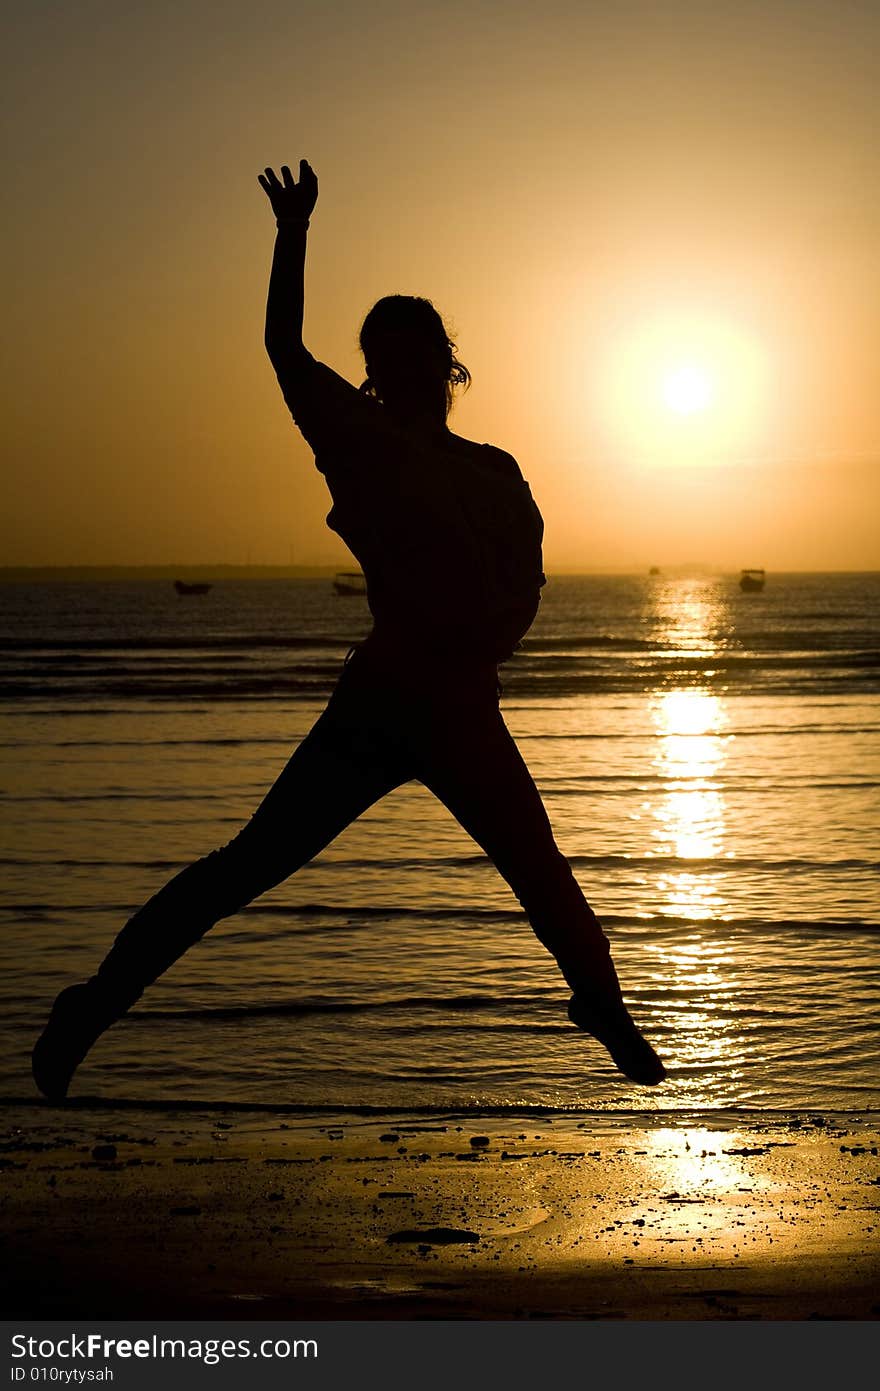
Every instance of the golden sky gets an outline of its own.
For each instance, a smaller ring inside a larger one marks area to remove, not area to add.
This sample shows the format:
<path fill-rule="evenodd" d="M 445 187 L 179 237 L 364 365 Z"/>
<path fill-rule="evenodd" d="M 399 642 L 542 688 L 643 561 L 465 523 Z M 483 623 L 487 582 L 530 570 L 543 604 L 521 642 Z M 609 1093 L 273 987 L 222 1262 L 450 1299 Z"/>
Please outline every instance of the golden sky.
<path fill-rule="evenodd" d="M 256 173 L 307 156 L 321 181 L 309 244 L 306 345 L 353 381 L 361 380 L 356 330 L 373 300 L 390 291 L 428 295 L 450 322 L 475 383 L 450 422 L 457 432 L 507 448 L 518 458 L 545 516 L 547 571 L 704 563 L 722 568 L 855 569 L 880 566 L 880 190 L 876 170 L 880 12 L 875 0 L 667 0 L 545 0 L 375 1 L 224 0 L 31 0 L 7 20 L 4 104 L 7 127 L 6 469 L 0 564 L 340 563 L 348 556 L 324 525 L 329 497 L 285 409 L 261 341 L 274 223 Z"/>

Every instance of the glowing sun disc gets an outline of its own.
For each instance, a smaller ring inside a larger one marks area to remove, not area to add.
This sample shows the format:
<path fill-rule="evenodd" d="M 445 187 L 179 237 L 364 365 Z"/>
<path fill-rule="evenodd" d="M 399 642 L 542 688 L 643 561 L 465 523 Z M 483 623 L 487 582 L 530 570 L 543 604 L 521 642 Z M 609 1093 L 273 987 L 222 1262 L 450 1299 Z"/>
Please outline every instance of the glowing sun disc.
<path fill-rule="evenodd" d="M 684 364 L 668 375 L 663 384 L 663 398 L 669 409 L 680 415 L 689 415 L 706 409 L 711 403 L 713 395 L 712 384 L 706 372 L 698 367 Z"/>

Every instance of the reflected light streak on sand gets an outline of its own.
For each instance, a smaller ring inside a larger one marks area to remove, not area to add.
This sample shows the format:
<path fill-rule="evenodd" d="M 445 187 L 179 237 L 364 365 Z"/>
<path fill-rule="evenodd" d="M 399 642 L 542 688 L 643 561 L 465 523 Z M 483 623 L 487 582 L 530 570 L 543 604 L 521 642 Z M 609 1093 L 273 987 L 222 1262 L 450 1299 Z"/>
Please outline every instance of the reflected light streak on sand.
<path fill-rule="evenodd" d="M 742 1150 L 749 1142 L 735 1130 L 690 1129 L 661 1129 L 647 1133 L 644 1138 L 650 1168 L 657 1183 L 664 1191 L 678 1192 L 684 1195 L 728 1193 L 744 1182 L 742 1159 L 732 1151 Z"/>

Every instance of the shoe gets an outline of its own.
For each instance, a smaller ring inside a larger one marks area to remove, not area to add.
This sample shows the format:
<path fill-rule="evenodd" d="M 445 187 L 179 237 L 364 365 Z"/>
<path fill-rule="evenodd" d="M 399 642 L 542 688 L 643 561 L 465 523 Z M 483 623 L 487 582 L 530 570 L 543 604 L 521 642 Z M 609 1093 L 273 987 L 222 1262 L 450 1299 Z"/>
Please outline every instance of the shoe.
<path fill-rule="evenodd" d="M 655 1086 L 665 1079 L 666 1071 L 662 1061 L 638 1029 L 621 999 L 579 993 L 572 996 L 568 1006 L 568 1019 L 579 1028 L 593 1035 L 606 1049 L 621 1072 L 633 1081 L 646 1086 Z"/>
<path fill-rule="evenodd" d="M 32 1073 L 38 1089 L 52 1102 L 64 1101 L 74 1073 L 99 1037 L 118 1017 L 98 995 L 92 982 L 67 987 L 56 998 L 47 1023 L 32 1052 Z"/>

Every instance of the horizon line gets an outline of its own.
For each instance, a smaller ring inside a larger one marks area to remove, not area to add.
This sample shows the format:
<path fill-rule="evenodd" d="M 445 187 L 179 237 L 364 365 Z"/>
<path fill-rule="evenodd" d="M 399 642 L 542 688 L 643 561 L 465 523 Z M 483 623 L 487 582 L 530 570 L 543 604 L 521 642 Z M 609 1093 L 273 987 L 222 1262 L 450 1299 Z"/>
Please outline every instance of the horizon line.
<path fill-rule="evenodd" d="M 216 562 L 218 563 L 64 564 L 0 565 L 0 583 L 41 576 L 50 579 L 72 578 L 77 575 L 102 575 L 121 579 L 127 576 L 146 578 L 186 578 L 197 574 L 203 578 L 207 574 L 244 577 L 271 576 L 297 578 L 320 578 L 341 573 L 341 564 L 291 564 Z M 655 570 L 654 578 L 661 578 L 666 574 L 696 572 L 720 575 L 739 574 L 744 567 L 709 563 L 704 561 L 682 561 L 659 566 L 635 563 L 619 566 L 577 567 L 573 565 L 562 565 L 546 569 L 547 577 L 600 575 L 643 576 Z M 778 575 L 813 574 L 880 574 L 880 567 L 841 566 L 818 568 L 784 568 L 766 571 Z"/>

